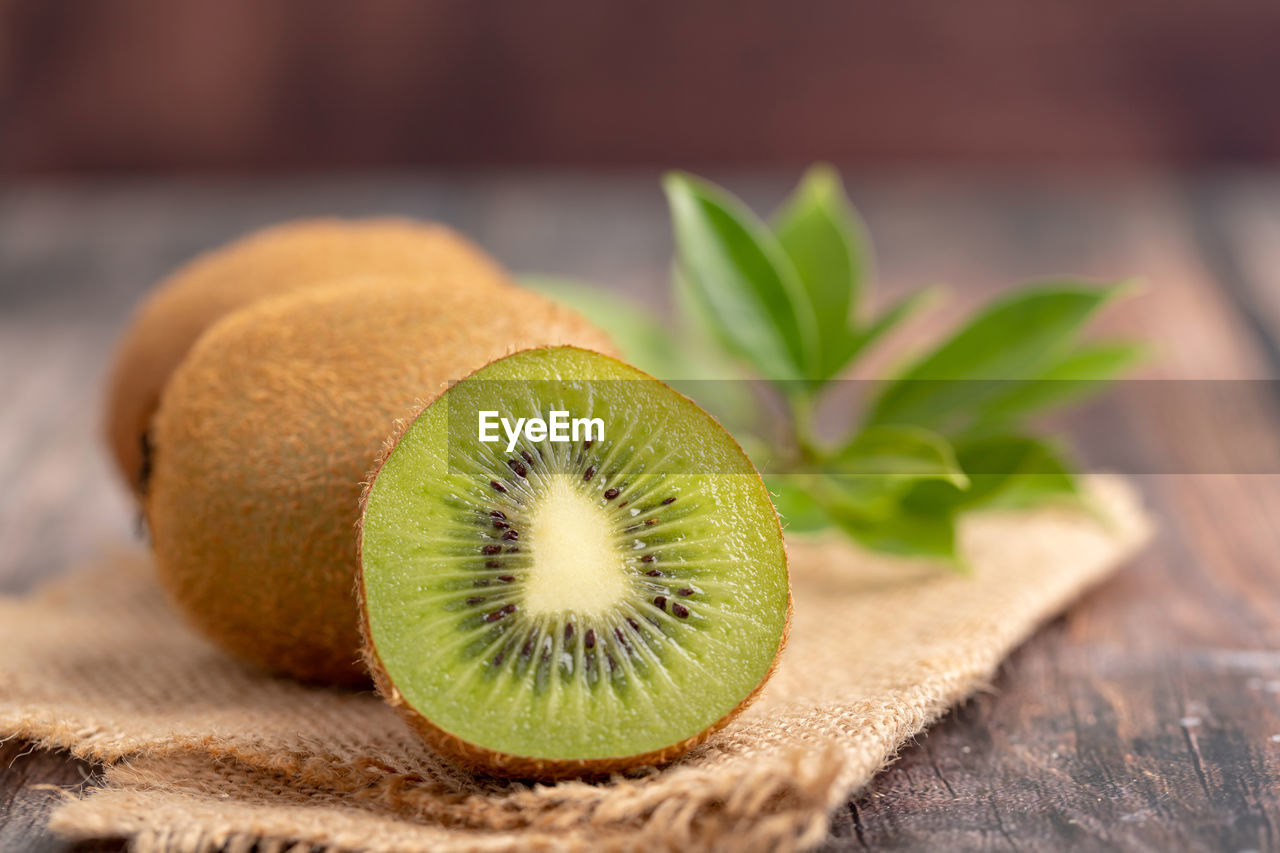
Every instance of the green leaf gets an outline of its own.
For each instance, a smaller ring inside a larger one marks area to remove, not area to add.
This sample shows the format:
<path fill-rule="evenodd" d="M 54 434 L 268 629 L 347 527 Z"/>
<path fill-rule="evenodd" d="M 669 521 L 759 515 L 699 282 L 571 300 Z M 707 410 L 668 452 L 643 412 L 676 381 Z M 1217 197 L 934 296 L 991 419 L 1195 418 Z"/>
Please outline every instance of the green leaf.
<path fill-rule="evenodd" d="M 971 485 L 965 504 L 966 509 L 980 508 L 1023 508 L 1058 499 L 1077 499 L 1081 493 L 1078 483 L 1063 452 L 1052 444 L 1035 438 L 1019 437 L 991 437 L 961 448 L 963 466 L 968 466 Z"/>
<path fill-rule="evenodd" d="M 903 511 L 886 518 L 869 520 L 837 510 L 833 517 L 841 530 L 863 546 L 872 550 L 905 557 L 939 561 L 956 568 L 964 568 L 958 552 L 955 519 L 952 515 Z"/>
<path fill-rule="evenodd" d="M 1010 383 L 1009 387 L 984 402 L 977 413 L 977 424 L 1004 423 L 1077 400 L 1089 394 L 1103 384 L 1126 372 L 1146 357 L 1146 348 L 1131 342 L 1083 344 L 1049 366 L 1034 379 L 1023 382 Z"/>
<path fill-rule="evenodd" d="M 903 504 L 903 496 L 920 482 L 935 481 L 957 491 L 969 485 L 947 441 L 940 436 L 910 426 L 873 427 L 860 433 L 824 466 L 825 475 L 807 484 L 807 495 L 842 531 L 867 547 L 896 554 L 954 561 L 954 532 L 946 513 L 918 512 Z"/>
<path fill-rule="evenodd" d="M 867 476 L 901 480 L 939 479 L 951 483 L 960 489 L 967 488 L 967 481 L 950 444 L 942 436 L 920 428 L 896 425 L 871 427 L 861 431 L 834 456 L 828 469 L 831 475 Z"/>
<path fill-rule="evenodd" d="M 911 484 L 936 483 L 949 489 L 957 488 L 946 480 L 909 481 L 902 478 L 877 477 L 845 478 L 825 476 L 799 482 L 806 496 L 791 498 L 797 502 L 807 500 L 816 510 L 806 505 L 806 521 L 816 522 L 819 511 L 842 532 L 867 548 L 896 555 L 942 561 L 958 567 L 953 513 L 945 509 L 940 512 L 930 508 L 920 511 L 904 503 L 903 496 L 911 493 Z"/>
<path fill-rule="evenodd" d="M 834 171 L 821 166 L 810 169 L 777 216 L 775 234 L 731 194 L 688 175 L 670 174 L 664 180 L 676 241 L 675 298 L 683 324 L 668 324 L 636 304 L 583 284 L 536 279 L 527 283 L 576 309 L 612 333 L 625 359 L 674 384 L 719 418 L 764 470 L 769 487 L 789 535 L 836 528 L 869 549 L 963 566 L 956 540 L 957 521 L 970 511 L 1064 501 L 1089 507 L 1060 448 L 1026 434 L 1020 419 L 1079 397 L 1133 365 L 1143 351 L 1128 344 L 1080 344 L 1081 328 L 1121 286 L 1093 286 L 1070 280 L 1034 284 L 995 300 L 886 384 L 872 400 L 862 430 L 835 450 L 815 439 L 810 423 L 821 386 L 925 304 L 933 291 L 910 294 L 867 323 L 857 319 L 870 275 L 871 252 L 864 231 Z M 791 425 L 770 423 L 774 392 L 782 393 Z M 771 382 L 766 394 L 747 382 L 721 381 L 755 376 Z M 797 458 L 810 467 L 796 472 Z M 794 435 L 794 445 L 776 438 Z"/>
<path fill-rule="evenodd" d="M 787 534 L 806 533 L 815 533 L 829 528 L 833 522 L 816 497 L 810 483 L 812 478 L 807 475 L 770 475 L 765 478 L 767 486 L 772 495 L 775 507 L 781 518 Z"/>
<path fill-rule="evenodd" d="M 996 396 L 1007 381 L 1032 377 L 1062 356 L 1094 313 L 1119 291 L 1116 286 L 1102 287 L 1073 282 L 1047 283 L 1014 292 L 989 305 L 951 337 L 886 386 L 871 408 L 868 424 L 907 423 L 946 431 L 954 427 L 957 414 L 972 413 L 983 399 Z"/>
<path fill-rule="evenodd" d="M 821 374 L 813 308 L 795 270 L 776 238 L 740 201 L 712 185 L 690 176 L 672 173 L 663 180 L 671 211 L 680 267 L 720 341 L 734 353 L 755 366 L 767 378 L 777 381 L 814 379 Z"/>
<path fill-rule="evenodd" d="M 1024 507 L 1054 499 L 1077 499 L 1080 493 L 1078 484 L 1062 452 L 1048 442 L 1024 436 L 1007 435 L 986 437 L 958 443 L 956 447 L 957 460 L 968 478 L 969 488 L 962 490 L 948 484 L 936 482 L 921 482 L 902 501 L 913 512 L 925 514 L 952 514 L 979 509 Z"/>
<path fill-rule="evenodd" d="M 828 514 L 846 534 L 868 548 L 897 555 L 945 561 L 958 569 L 965 565 L 957 549 L 956 531 L 958 519 L 966 512 L 996 508 L 1021 508 L 1053 499 L 1079 501 L 1078 487 L 1059 452 L 1050 445 L 1027 437 L 1004 436 L 987 438 L 957 446 L 956 457 L 965 473 L 968 489 L 938 478 L 917 481 L 891 504 L 876 506 L 868 513 L 856 501 L 838 502 L 826 507 Z"/>
<path fill-rule="evenodd" d="M 845 363 L 858 357 L 878 343 L 881 338 L 936 299 L 938 292 L 938 288 L 927 288 L 909 294 L 895 302 L 886 309 L 873 321 L 861 329 L 846 342 L 848 350 L 845 356 Z"/>
<path fill-rule="evenodd" d="M 807 292 L 815 314 L 818 334 L 820 379 L 833 377 L 846 365 L 853 353 L 850 343 L 855 338 L 859 300 L 870 266 L 870 251 L 864 228 L 849 203 L 837 172 L 828 166 L 820 165 L 809 168 L 795 192 L 775 217 L 774 230 Z"/>
<path fill-rule="evenodd" d="M 864 431 L 824 465 L 820 471 L 771 475 L 766 481 L 776 496 L 775 505 L 787 524 L 788 533 L 817 531 L 834 523 L 865 543 L 886 541 L 890 534 L 878 531 L 896 530 L 892 537 L 905 535 L 906 525 L 936 531 L 938 526 L 921 519 L 904 520 L 900 497 L 917 481 L 932 479 L 959 486 L 968 484 L 946 440 L 922 430 L 900 427 L 883 427 Z M 919 555 L 938 557 L 935 546 L 928 545 Z M 900 554 L 908 545 L 899 542 L 894 548 Z M 926 536 L 927 541 L 937 542 L 937 535 Z"/>
<path fill-rule="evenodd" d="M 724 378 L 745 376 L 744 366 L 740 359 L 719 345 L 719 335 L 714 317 L 696 292 L 688 277 L 677 263 L 673 265 L 671 276 L 673 296 L 678 320 L 676 332 L 686 344 L 698 347 L 703 354 L 714 360 L 708 378 L 713 374 Z"/>

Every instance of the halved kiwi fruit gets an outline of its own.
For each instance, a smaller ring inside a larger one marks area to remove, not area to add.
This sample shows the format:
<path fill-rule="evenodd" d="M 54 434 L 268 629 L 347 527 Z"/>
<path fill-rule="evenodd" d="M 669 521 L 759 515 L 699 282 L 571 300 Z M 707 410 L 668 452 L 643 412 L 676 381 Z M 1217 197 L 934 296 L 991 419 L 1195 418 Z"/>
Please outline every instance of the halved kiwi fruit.
<path fill-rule="evenodd" d="M 389 448 L 364 495 L 359 578 L 367 657 L 380 690 L 437 749 L 472 769 L 508 776 L 550 779 L 611 772 L 676 758 L 730 720 L 759 691 L 775 665 L 787 631 L 791 598 L 779 520 L 757 471 L 728 433 L 694 403 L 648 375 L 608 357 L 572 346 L 527 350 L 495 361 L 456 384 L 422 411 Z M 553 422 L 562 411 L 562 442 L 534 427 L 512 442 L 503 427 L 496 442 L 481 441 L 480 423 Z"/>
<path fill-rule="evenodd" d="M 203 633 L 240 658 L 304 680 L 346 684 L 368 683 L 360 658 L 359 614 L 355 596 L 356 526 L 364 479 L 396 422 L 455 379 L 516 348 L 565 342 L 607 349 L 610 341 L 581 317 L 530 292 L 512 287 L 498 297 L 459 278 L 454 287 L 426 288 L 419 278 L 371 277 L 327 285 L 266 299 L 226 316 L 201 336 L 166 386 L 154 426 L 154 464 L 145 505 L 160 579 L 177 607 Z"/>
<path fill-rule="evenodd" d="M 200 255 L 170 274 L 139 308 L 119 346 L 107 393 L 105 431 L 117 466 L 135 494 L 141 498 L 149 474 L 151 422 L 163 390 L 174 370 L 203 332 L 229 313 L 270 297 L 356 276 L 387 276 L 417 279 L 427 291 L 434 287 L 500 291 L 511 283 L 499 265 L 470 241 L 446 226 L 398 219 L 341 220 L 313 219 L 286 223 L 267 228 Z"/>

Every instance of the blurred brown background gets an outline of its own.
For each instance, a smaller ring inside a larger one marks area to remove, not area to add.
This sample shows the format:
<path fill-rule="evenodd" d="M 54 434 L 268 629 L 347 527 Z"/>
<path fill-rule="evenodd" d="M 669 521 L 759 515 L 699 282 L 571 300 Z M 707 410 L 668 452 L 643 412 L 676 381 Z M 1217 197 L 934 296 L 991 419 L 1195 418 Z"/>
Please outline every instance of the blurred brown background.
<path fill-rule="evenodd" d="M 753 2 L 653 0 L 502 2 L 498 0 L 366 0 L 0 0 L 0 170 L 7 174 L 120 171 L 235 171 L 349 169 L 465 164 L 608 166 L 670 164 L 788 165 L 823 158 L 842 163 L 991 165 L 1130 164 L 1180 165 L 1280 159 L 1280 4 L 1270 0 L 942 0 Z"/>

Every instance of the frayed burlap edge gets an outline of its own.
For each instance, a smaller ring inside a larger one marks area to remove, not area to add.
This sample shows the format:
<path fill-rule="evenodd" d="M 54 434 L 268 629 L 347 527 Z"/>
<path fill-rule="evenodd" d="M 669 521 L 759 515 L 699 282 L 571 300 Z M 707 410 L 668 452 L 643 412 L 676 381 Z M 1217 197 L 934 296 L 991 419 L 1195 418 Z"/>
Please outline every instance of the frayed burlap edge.
<path fill-rule="evenodd" d="M 863 786 L 914 735 L 990 679 L 1001 659 L 1038 625 L 1132 554 L 1151 529 L 1128 485 L 1114 478 L 1094 478 L 1089 486 L 1111 525 L 1063 510 L 980 518 L 965 531 L 965 546 L 977 567 L 973 578 L 956 578 L 856 554 L 837 542 L 792 548 L 798 594 L 796 639 L 760 706 L 684 760 L 666 769 L 598 785 L 579 783 L 531 787 L 469 777 L 425 754 L 372 697 L 317 691 L 244 673 L 200 642 L 162 624 L 177 663 L 197 662 L 215 674 L 189 688 L 190 697 L 240 691 L 248 707 L 270 707 L 257 731 L 227 732 L 214 714 L 194 715 L 188 707 L 131 728 L 128 719 L 94 714 L 41 684 L 0 652 L 0 673 L 16 666 L 30 694 L 20 708 L 0 700 L 0 731 L 112 763 L 99 790 L 59 807 L 50 825 L 69 837 L 129 836 L 137 849 L 164 852 L 228 848 L 273 838 L 270 849 L 288 849 L 293 842 L 333 849 L 407 850 L 598 849 L 798 849 L 821 842 L 830 812 Z M 874 625 L 827 625 L 848 611 L 872 621 L 882 609 L 892 617 Z M 333 723 L 366 722 L 377 737 L 338 736 Z M 54 589 L 52 606 L 75 607 L 75 591 Z M 850 650 L 864 647 L 873 662 L 847 665 Z M 294 709 L 298 725 L 282 726 L 278 708 Z M 77 619 L 71 621 L 89 631 L 124 630 Z M 828 684 L 840 666 L 850 666 L 847 684 Z M 33 637 L 37 653 L 59 638 Z M 145 633 L 144 618 L 120 620 Z"/>

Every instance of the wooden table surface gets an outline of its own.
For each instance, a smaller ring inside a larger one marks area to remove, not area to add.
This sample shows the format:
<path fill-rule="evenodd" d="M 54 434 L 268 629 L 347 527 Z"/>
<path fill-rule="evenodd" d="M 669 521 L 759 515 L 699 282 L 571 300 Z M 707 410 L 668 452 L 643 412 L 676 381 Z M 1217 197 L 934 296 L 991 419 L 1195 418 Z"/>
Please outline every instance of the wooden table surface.
<path fill-rule="evenodd" d="M 993 686 L 922 735 L 862 795 L 835 814 L 827 849 L 1097 848 L 1234 851 L 1280 849 L 1280 387 L 1268 381 L 1280 374 L 1280 175 L 1246 174 L 1195 177 L 1071 175 L 1054 178 L 958 177 L 912 173 L 852 179 L 849 186 L 877 241 L 882 297 L 922 284 L 946 282 L 953 298 L 916 326 L 917 337 L 953 321 L 972 304 L 1027 277 L 1056 273 L 1146 278 L 1146 290 L 1104 317 L 1105 332 L 1143 336 L 1158 349 L 1145 381 L 1131 383 L 1066 421 L 1088 461 L 1132 473 L 1160 523 L 1158 539 L 1144 555 L 1035 636 L 1004 665 Z M 19 185 L 0 195 L 0 477 L 0 593 L 18 593 L 132 535 L 134 520 L 97 441 L 102 379 L 112 344 L 132 306 L 158 276 L 193 253 L 257 226 L 297 215 L 400 213 L 449 221 L 476 237 L 514 269 L 574 275 L 666 307 L 670 239 L 656 175 L 555 175 L 477 174 L 465 176 L 387 175 L 367 178 Z M 65 850 L 42 826 L 56 798 L 41 782 L 77 789 L 94 778 L 93 767 L 12 741 L 0 745 L 0 850 Z M 761 210 L 773 206 L 788 186 L 780 176 L 719 175 Z"/>

